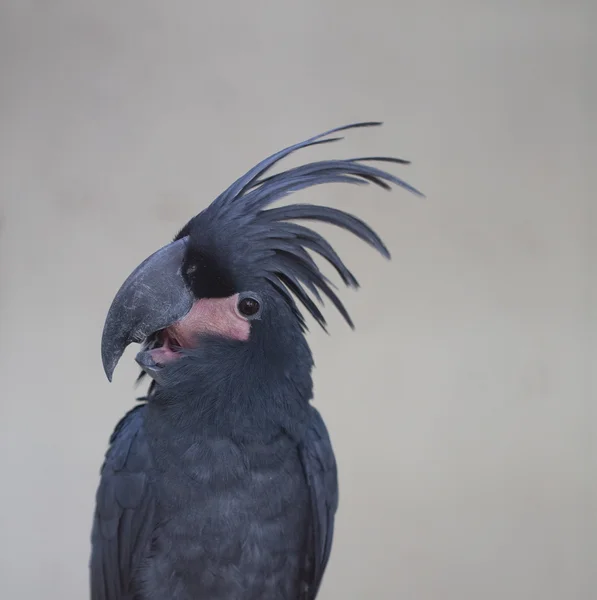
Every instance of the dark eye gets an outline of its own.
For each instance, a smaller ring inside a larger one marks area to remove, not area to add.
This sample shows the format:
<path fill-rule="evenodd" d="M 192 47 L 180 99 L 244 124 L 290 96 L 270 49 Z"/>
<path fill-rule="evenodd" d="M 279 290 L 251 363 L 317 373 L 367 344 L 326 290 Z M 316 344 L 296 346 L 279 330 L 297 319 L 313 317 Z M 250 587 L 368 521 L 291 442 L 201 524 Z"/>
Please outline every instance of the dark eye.
<path fill-rule="evenodd" d="M 238 310 L 241 315 L 245 317 L 253 317 L 258 314 L 261 308 L 260 303 L 256 298 L 249 296 L 245 296 L 240 299 L 238 303 Z"/>

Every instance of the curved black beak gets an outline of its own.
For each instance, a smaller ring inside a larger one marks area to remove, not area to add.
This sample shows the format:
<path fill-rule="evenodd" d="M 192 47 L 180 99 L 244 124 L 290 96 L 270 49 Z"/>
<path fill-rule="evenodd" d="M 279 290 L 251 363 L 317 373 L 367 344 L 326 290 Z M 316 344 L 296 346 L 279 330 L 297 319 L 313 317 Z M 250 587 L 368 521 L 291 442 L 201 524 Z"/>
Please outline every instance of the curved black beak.
<path fill-rule="evenodd" d="M 148 258 L 135 269 L 120 288 L 113 301 L 106 318 L 102 335 L 101 350 L 103 366 L 109 382 L 111 381 L 114 370 L 126 348 L 132 342 L 141 343 L 151 334 L 167 327 L 184 317 L 191 309 L 193 302 L 192 294 L 186 285 L 181 273 L 183 258 L 186 250 L 187 238 L 182 238 L 163 247 Z"/>

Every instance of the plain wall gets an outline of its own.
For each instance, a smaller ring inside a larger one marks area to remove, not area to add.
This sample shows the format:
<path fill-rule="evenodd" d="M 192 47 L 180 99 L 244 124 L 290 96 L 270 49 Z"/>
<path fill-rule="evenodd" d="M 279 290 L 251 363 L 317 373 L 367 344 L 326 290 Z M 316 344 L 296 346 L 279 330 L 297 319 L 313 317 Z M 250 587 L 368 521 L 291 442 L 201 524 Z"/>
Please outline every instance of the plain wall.
<path fill-rule="evenodd" d="M 316 404 L 328 422 L 340 468 L 341 502 L 332 556 L 321 599 L 504 600 L 588 600 L 596 596 L 595 460 L 589 374 L 594 362 L 590 292 L 595 223 L 589 210 L 589 179 L 595 169 L 594 123 L 597 82 L 594 2 L 429 0 L 424 2 L 315 0 L 295 2 L 116 2 L 3 0 L 0 6 L 0 598 L 8 600 L 77 600 L 87 597 L 89 533 L 99 469 L 112 427 L 142 391 L 132 388 L 137 371 L 130 348 L 109 385 L 102 371 L 99 352 L 102 323 L 112 297 L 129 272 L 232 181 L 268 153 L 326 129 L 352 121 L 382 119 L 384 128 L 351 132 L 344 143 L 306 151 L 283 166 L 324 157 L 387 153 L 413 159 L 413 166 L 391 169 L 427 194 L 425 201 L 400 191 L 334 186 L 301 193 L 295 200 L 322 202 L 351 211 L 368 221 L 388 244 L 394 259 L 389 263 L 347 233 L 324 229 L 361 282 L 362 290 L 341 292 L 358 328 L 353 332 L 328 308 L 331 337 L 311 328 L 310 340 L 316 357 Z"/>

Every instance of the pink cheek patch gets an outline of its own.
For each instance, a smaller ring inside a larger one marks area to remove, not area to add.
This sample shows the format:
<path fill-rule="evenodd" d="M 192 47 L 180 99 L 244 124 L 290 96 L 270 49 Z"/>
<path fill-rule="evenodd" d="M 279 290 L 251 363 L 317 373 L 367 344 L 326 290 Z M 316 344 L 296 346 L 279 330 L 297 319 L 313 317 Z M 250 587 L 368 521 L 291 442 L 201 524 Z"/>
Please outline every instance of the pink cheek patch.
<path fill-rule="evenodd" d="M 242 341 L 248 340 L 250 333 L 250 323 L 243 318 L 237 313 L 236 306 L 238 299 L 238 293 L 228 298 L 206 298 L 196 301 L 191 310 L 183 319 L 168 328 L 169 335 L 182 347 L 191 348 L 195 345 L 197 336 L 203 334 L 211 334 Z"/>

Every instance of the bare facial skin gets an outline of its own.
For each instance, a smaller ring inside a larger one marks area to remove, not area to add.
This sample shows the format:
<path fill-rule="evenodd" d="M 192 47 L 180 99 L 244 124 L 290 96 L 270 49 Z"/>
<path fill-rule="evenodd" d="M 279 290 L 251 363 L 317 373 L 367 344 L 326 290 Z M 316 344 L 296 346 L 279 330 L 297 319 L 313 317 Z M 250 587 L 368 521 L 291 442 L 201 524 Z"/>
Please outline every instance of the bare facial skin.
<path fill-rule="evenodd" d="M 226 298 L 204 298 L 196 301 L 187 315 L 182 319 L 161 332 L 163 345 L 159 348 L 149 351 L 153 359 L 157 364 L 166 364 L 180 357 L 174 348 L 192 348 L 196 346 L 198 336 L 205 334 L 217 335 L 231 339 L 243 341 L 248 340 L 250 332 L 250 322 L 239 313 L 237 306 L 239 293 Z"/>

